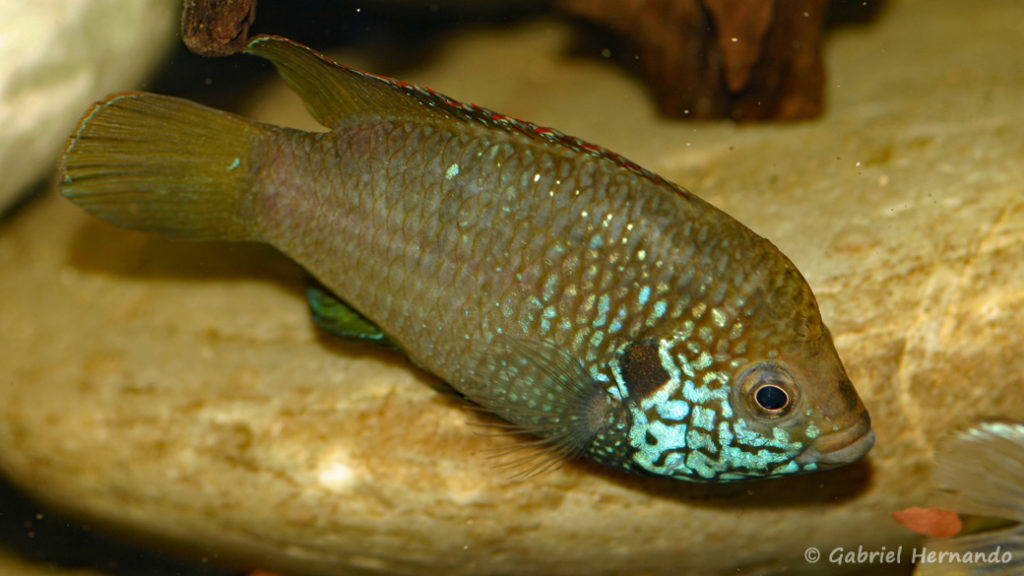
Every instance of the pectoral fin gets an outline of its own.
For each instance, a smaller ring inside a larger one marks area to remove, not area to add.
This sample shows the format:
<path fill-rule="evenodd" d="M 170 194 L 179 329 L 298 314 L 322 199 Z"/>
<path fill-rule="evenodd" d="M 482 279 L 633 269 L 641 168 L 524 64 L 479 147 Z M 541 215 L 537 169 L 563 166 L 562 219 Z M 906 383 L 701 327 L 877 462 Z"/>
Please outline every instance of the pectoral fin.
<path fill-rule="evenodd" d="M 607 393 L 571 354 L 549 342 L 499 335 L 487 346 L 482 346 L 482 359 L 475 363 L 478 367 L 472 383 L 457 386 L 466 397 L 505 420 L 512 423 L 517 431 L 539 436 L 543 446 L 556 455 L 570 458 L 582 455 L 591 445 L 596 435 L 605 424 L 610 406 Z"/>
<path fill-rule="evenodd" d="M 311 284 L 307 289 L 306 295 L 315 323 L 319 328 L 336 337 L 346 340 L 395 347 L 382 330 L 338 298 L 319 285 Z"/>

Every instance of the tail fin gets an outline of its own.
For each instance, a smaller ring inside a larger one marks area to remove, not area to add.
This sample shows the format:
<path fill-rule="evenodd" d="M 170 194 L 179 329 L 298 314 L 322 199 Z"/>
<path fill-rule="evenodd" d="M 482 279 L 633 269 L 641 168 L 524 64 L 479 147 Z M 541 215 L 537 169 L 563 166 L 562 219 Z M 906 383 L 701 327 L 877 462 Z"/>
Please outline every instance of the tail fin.
<path fill-rule="evenodd" d="M 177 98 L 147 93 L 126 93 L 112 96 L 94 105 L 83 117 L 70 139 L 60 162 L 61 190 L 66 197 L 89 212 L 118 226 L 177 237 L 200 239 L 254 240 L 252 188 L 253 178 L 252 146 L 269 128 L 233 115 Z"/>

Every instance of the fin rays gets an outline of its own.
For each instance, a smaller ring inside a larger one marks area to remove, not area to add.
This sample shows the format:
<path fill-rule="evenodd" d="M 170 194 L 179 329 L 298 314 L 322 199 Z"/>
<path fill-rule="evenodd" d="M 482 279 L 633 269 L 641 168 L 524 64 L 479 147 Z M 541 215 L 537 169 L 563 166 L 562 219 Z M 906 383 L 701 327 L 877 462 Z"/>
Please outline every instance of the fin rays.
<path fill-rule="evenodd" d="M 272 62 L 288 85 L 301 96 L 311 114 L 322 125 L 333 128 L 353 119 L 371 117 L 407 117 L 411 119 L 422 119 L 430 110 L 396 87 L 392 81 L 339 64 L 302 45 L 281 37 L 265 35 L 254 38 L 245 49 L 246 53 L 262 57 Z"/>
<path fill-rule="evenodd" d="M 60 162 L 61 191 L 67 198 L 103 219 L 120 226 L 177 237 L 236 240 L 253 240 L 254 233 L 247 200 L 251 189 L 250 154 L 254 143 L 268 128 L 233 115 L 177 98 L 145 93 L 126 93 L 112 96 L 96 104 L 87 111 L 68 143 Z"/>
<path fill-rule="evenodd" d="M 1024 424 L 1004 421 L 986 421 L 959 432 L 942 446 L 936 456 L 935 480 L 943 489 L 938 504 L 967 514 L 1007 519 L 1017 523 L 1004 528 L 931 541 L 927 544 L 937 552 L 957 554 L 960 559 L 936 563 L 922 563 L 914 574 L 929 576 L 956 572 L 969 575 L 1004 576 L 1020 575 L 1024 570 Z M 959 561 L 965 558 L 978 558 L 979 554 L 983 561 Z M 993 563 L 993 554 L 1000 557 Z"/>
<path fill-rule="evenodd" d="M 512 423 L 498 427 L 508 435 L 527 434 L 537 439 L 519 446 L 539 448 L 541 454 L 561 461 L 584 455 L 596 434 L 606 402 L 606 394 L 574 358 L 552 344 L 499 335 L 481 351 L 480 370 L 473 383 L 462 383 L 466 397 L 486 411 Z M 529 455 L 523 461 L 531 461 L 536 457 Z M 547 464 L 536 468 L 551 469 Z"/>

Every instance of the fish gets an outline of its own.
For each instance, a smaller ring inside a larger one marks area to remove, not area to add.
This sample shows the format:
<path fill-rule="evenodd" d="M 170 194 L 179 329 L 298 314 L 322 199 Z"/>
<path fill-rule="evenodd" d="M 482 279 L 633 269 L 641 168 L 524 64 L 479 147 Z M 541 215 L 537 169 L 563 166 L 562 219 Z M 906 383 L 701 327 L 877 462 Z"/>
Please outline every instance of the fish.
<path fill-rule="evenodd" d="M 915 553 L 918 561 L 914 576 L 936 576 L 942 574 L 1005 576 L 1018 576 L 1024 573 L 1024 423 L 1010 420 L 985 420 L 956 431 L 942 441 L 936 452 L 933 479 L 938 490 L 935 499 L 938 505 L 973 517 L 976 528 L 954 538 L 929 540 Z"/>
<path fill-rule="evenodd" d="M 559 461 L 586 458 L 615 469 L 698 482 L 723 482 L 815 471 L 854 462 L 875 443 L 869 415 L 846 373 L 811 290 L 797 268 L 774 245 L 696 195 L 614 153 L 561 132 L 458 101 L 433 90 L 347 67 L 283 37 L 265 35 L 252 38 L 243 52 L 269 60 L 326 131 L 308 132 L 260 123 L 176 97 L 138 92 L 111 95 L 86 111 L 59 161 L 59 187 L 64 196 L 91 214 L 120 227 L 187 239 L 263 242 L 272 245 L 306 269 L 320 283 L 309 290 L 308 301 L 317 325 L 339 338 L 395 347 L 472 403 L 506 422 L 517 434 L 530 434 L 544 453 Z"/>

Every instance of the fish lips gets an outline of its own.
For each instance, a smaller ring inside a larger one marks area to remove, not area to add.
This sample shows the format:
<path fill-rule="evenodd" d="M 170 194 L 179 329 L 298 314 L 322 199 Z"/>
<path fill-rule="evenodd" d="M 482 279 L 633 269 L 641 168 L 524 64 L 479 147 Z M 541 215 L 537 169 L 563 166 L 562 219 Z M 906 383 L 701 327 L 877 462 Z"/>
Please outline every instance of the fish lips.
<path fill-rule="evenodd" d="M 875 437 L 869 421 L 863 420 L 855 425 L 841 431 L 818 437 L 815 441 L 796 457 L 796 462 L 801 465 L 816 463 L 822 467 L 834 467 L 849 464 L 861 458 L 869 452 L 874 445 Z"/>

